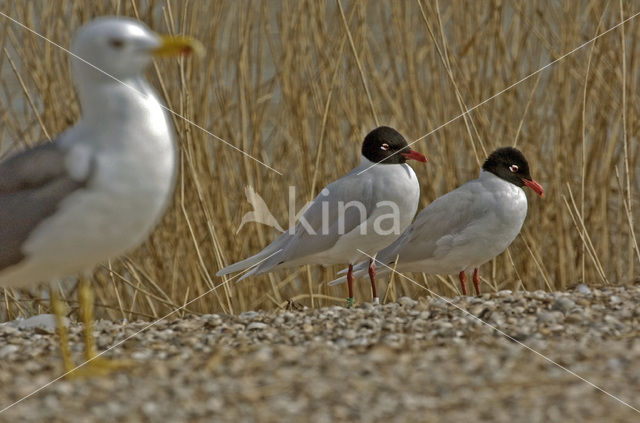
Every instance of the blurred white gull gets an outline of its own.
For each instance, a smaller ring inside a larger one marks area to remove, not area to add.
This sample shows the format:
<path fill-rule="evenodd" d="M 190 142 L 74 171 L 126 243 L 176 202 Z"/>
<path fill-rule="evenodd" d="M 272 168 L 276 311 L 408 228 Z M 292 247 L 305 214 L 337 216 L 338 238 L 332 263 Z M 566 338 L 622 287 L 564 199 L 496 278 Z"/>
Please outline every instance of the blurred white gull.
<path fill-rule="evenodd" d="M 86 360 L 93 359 L 98 355 L 92 333 L 93 299 L 87 275 L 96 264 L 118 256 L 141 244 L 161 217 L 171 197 L 176 175 L 176 150 L 174 130 L 162 103 L 143 76 L 154 55 L 181 55 L 203 48 L 194 40 L 184 37 L 160 37 L 141 22 L 126 18 L 104 17 L 90 22 L 77 31 L 72 42 L 71 70 L 82 110 L 81 120 L 50 142 L 19 152 L 0 163 L 0 287 L 26 287 L 71 275 L 80 275 L 78 294 L 85 326 Z M 66 373 L 73 368 L 64 325 L 59 324 L 62 354 Z M 52 286 L 52 308 L 61 323 L 65 308 Z M 100 359 L 89 363 L 95 371 L 114 367 L 108 361 Z"/>

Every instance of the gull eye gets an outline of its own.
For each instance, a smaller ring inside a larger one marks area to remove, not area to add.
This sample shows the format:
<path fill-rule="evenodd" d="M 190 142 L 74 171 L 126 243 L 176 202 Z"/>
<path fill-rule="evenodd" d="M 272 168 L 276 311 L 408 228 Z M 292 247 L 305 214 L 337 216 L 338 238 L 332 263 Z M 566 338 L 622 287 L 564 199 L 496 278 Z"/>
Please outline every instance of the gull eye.
<path fill-rule="evenodd" d="M 123 40 L 118 38 L 113 38 L 109 40 L 109 44 L 110 46 L 115 48 L 118 49 L 122 48 L 124 45 L 125 44 Z"/>
<path fill-rule="evenodd" d="M 517 165 L 513 164 L 510 167 L 509 165 L 509 170 L 513 173 L 517 173 L 519 169 L 519 167 Z"/>
<path fill-rule="evenodd" d="M 385 144 L 382 144 L 380 148 L 385 151 L 389 150 L 389 145 L 387 143 L 383 143 Z"/>

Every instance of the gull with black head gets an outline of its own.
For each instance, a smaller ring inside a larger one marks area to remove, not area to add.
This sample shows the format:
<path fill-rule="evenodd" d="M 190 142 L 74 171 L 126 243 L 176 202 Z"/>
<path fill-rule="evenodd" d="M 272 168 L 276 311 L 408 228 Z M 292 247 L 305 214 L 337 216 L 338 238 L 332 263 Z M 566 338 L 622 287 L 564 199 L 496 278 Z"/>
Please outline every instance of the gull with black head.
<path fill-rule="evenodd" d="M 348 281 L 348 305 L 353 305 L 353 281 L 351 274 L 353 264 L 368 257 L 359 250 L 372 255 L 394 241 L 410 223 L 417 211 L 420 189 L 416 175 L 406 161 L 411 160 L 427 163 L 426 156 L 410 149 L 404 137 L 393 128 L 383 126 L 375 129 L 366 136 L 362 144 L 361 164 L 346 175 L 325 187 L 311 203 L 296 225 L 257 254 L 220 270 L 218 276 L 254 267 L 241 278 L 273 271 L 277 269 L 310 264 L 321 264 L 325 266 L 344 263 L 349 264 Z M 374 303 L 378 301 L 374 262 L 370 261 L 368 268 L 373 293 Z"/>

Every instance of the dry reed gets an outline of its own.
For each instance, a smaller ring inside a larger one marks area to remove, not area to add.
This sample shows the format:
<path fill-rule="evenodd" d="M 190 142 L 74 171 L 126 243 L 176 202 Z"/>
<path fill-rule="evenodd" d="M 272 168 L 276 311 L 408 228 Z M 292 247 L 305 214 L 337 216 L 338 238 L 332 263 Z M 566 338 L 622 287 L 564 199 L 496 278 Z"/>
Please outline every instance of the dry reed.
<path fill-rule="evenodd" d="M 285 1 L 281 2 L 123 1 L 90 2 L 64 0 L 53 2 L 3 1 L 0 10 L 64 47 L 75 29 L 90 18 L 108 13 L 138 17 L 159 32 L 185 33 L 199 38 L 207 47 L 206 59 L 159 62 L 148 75 L 171 109 L 283 173 L 279 175 L 180 118 L 174 119 L 180 145 L 180 176 L 172 205 L 146 244 L 127 256 L 95 269 L 98 312 L 110 318 L 154 318 L 165 314 L 210 290 L 214 290 L 186 307 L 187 311 L 236 313 L 251 309 L 284 307 L 292 300 L 316 307 L 342 303 L 345 288 L 325 286 L 336 270 L 310 266 L 228 283 L 214 275 L 220 267 L 256 252 L 277 236 L 277 230 L 251 222 L 235 234 L 243 214 L 251 210 L 243 189 L 251 185 L 265 200 L 284 228 L 288 225 L 288 188 L 295 185 L 297 210 L 325 185 L 357 165 L 361 138 L 379 122 L 396 127 L 410 140 L 417 139 L 639 11 L 638 3 L 586 0 L 578 2 L 462 1 Z M 484 289 L 564 289 L 577 283 L 630 283 L 638 275 L 637 216 L 640 189 L 638 100 L 640 19 L 634 19 L 422 139 L 415 147 L 430 157 L 428 166 L 414 166 L 422 185 L 421 207 L 477 175 L 479 164 L 494 147 L 516 144 L 529 158 L 533 175 L 547 189 L 544 199 L 530 195 L 529 213 L 523 231 L 507 252 L 481 268 Z M 73 124 L 80 114 L 69 75 L 68 57 L 62 50 L 1 17 L 0 153 L 37 143 Z M 5 290 L 1 307 L 3 319 L 47 310 L 45 301 L 29 293 Z M 429 276 L 418 279 L 435 292 L 449 296 L 457 294 L 457 284 L 449 277 Z M 397 278 L 384 298 L 426 295 L 426 291 Z M 370 299 L 367 282 L 358 283 L 357 299 Z"/>

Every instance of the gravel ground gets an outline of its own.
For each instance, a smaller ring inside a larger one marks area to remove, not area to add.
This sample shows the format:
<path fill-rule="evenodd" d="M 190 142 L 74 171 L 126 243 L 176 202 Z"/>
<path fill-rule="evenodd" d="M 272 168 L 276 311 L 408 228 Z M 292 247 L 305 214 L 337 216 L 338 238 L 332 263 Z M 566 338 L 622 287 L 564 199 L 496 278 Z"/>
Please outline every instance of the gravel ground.
<path fill-rule="evenodd" d="M 591 288 L 582 285 L 572 292 L 560 293 L 504 291 L 479 297 L 455 297 L 452 305 L 434 297 L 416 301 L 403 297 L 398 302 L 377 307 L 367 303 L 351 310 L 339 307 L 297 311 L 249 312 L 238 316 L 206 315 L 161 322 L 110 352 L 108 356 L 132 358 L 140 363 L 132 369 L 101 378 L 61 380 L 0 414 L 0 421 L 14 422 L 29 421 L 230 421 L 234 422 L 303 421 L 418 421 L 533 422 L 586 421 L 628 422 L 640 419 L 639 413 L 517 343 L 516 339 L 634 407 L 640 408 L 639 286 Z M 61 373 L 56 336 L 37 328 L 22 329 L 3 324 L 0 329 L 0 409 L 50 381 Z M 102 321 L 95 324 L 101 350 L 145 327 L 146 323 L 118 323 Z M 70 323 L 75 354 L 81 354 L 81 325 Z M 455 307 L 463 308 L 513 337 L 509 339 Z"/>

